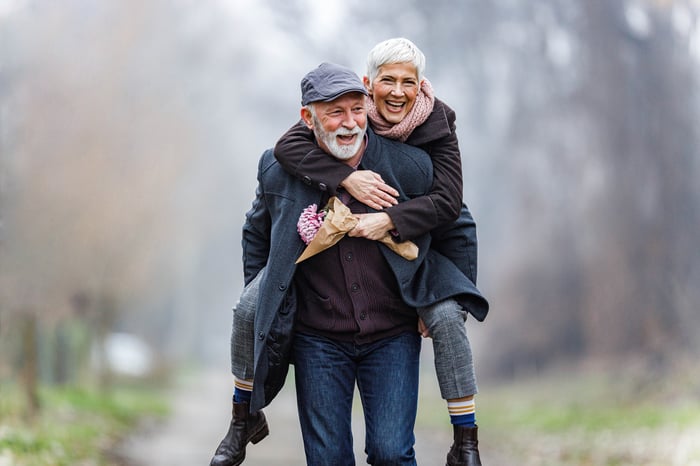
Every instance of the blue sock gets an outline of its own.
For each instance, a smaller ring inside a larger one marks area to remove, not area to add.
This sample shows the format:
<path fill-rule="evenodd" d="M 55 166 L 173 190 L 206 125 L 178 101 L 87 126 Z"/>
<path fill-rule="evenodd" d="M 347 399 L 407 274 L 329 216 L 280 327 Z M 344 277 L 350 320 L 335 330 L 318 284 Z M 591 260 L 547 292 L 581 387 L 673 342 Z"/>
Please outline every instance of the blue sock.
<path fill-rule="evenodd" d="M 448 401 L 448 410 L 452 424 L 464 427 L 472 427 L 476 426 L 475 415 L 475 404 L 474 399 L 466 401 Z"/>
<path fill-rule="evenodd" d="M 239 379 L 234 376 L 234 392 L 233 401 L 236 403 L 243 403 L 241 402 L 250 403 L 251 398 L 253 386 L 253 381 L 251 380 Z"/>

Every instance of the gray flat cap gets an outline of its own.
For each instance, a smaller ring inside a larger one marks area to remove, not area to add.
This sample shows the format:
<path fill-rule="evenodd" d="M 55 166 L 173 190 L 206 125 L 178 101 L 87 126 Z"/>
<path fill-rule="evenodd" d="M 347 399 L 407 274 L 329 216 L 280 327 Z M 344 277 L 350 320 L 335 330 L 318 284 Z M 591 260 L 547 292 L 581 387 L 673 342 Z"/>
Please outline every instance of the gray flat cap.
<path fill-rule="evenodd" d="M 320 101 L 325 102 L 333 100 L 344 94 L 351 92 L 359 92 L 365 95 L 368 95 L 367 91 L 359 77 L 351 70 L 343 66 L 331 63 L 323 63 L 309 73 L 301 80 L 302 105 Z"/>

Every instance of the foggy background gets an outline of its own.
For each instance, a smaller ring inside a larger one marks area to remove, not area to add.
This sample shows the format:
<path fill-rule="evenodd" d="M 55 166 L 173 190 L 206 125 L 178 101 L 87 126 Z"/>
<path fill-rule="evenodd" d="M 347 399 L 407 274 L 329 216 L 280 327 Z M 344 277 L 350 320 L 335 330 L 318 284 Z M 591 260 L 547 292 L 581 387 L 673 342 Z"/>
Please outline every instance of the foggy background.
<path fill-rule="evenodd" d="M 366 54 L 378 41 L 397 36 L 410 37 L 427 55 L 427 74 L 439 97 L 455 109 L 464 171 L 464 197 L 477 222 L 479 239 L 479 287 L 490 300 L 491 312 L 485 323 L 468 322 L 480 376 L 510 378 L 559 366 L 640 364 L 645 370 L 672 371 L 698 354 L 700 261 L 700 155 L 698 149 L 699 2 L 695 0 L 551 0 L 387 1 L 376 3 L 330 0 L 92 1 L 0 0 L 0 378 L 11 378 L 33 366 L 46 383 L 89 378 L 92 347 L 116 332 L 132 334 L 149 344 L 158 366 L 209 363 L 227 367 L 231 310 L 242 287 L 240 230 L 254 195 L 257 158 L 299 117 L 301 76 L 324 60 L 342 63 L 364 75 Z"/>

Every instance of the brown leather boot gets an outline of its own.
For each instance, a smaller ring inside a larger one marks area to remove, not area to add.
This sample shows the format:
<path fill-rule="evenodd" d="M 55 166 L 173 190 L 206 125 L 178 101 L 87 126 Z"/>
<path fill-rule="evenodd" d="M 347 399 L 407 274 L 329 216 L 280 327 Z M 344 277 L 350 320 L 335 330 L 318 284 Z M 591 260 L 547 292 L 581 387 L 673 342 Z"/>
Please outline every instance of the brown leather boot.
<path fill-rule="evenodd" d="M 477 433 L 478 427 L 464 427 L 454 425 L 454 442 L 447 456 L 447 466 L 481 466 L 480 455 L 479 456 Z"/>
<path fill-rule="evenodd" d="M 264 415 L 262 411 L 253 413 L 249 413 L 249 407 L 248 403 L 239 403 L 233 402 L 232 419 L 228 431 L 226 435 L 219 445 L 210 463 L 210 466 L 237 466 L 241 464 L 245 458 L 246 451 L 246 447 L 249 442 L 256 444 L 269 434 L 269 429 Z"/>

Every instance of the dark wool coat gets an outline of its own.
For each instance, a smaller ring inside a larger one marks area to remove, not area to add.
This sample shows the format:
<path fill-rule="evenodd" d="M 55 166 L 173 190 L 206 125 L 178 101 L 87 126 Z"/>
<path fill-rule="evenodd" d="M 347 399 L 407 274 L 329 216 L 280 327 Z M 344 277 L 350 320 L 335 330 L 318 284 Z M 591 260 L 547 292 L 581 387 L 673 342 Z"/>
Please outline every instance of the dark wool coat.
<path fill-rule="evenodd" d="M 255 324 L 255 377 L 250 411 L 258 410 L 270 403 L 284 383 L 290 361 L 290 353 L 296 307 L 296 294 L 293 288 L 293 278 L 296 267 L 294 263 L 305 247 L 295 228 L 301 211 L 311 204 L 321 205 L 328 195 L 286 173 L 275 159 L 271 149 L 261 156 L 258 169 L 258 186 L 252 208 L 246 215 L 242 238 L 245 280 L 247 284 L 264 268 L 258 299 Z M 428 306 L 452 297 L 479 320 L 484 320 L 488 311 L 488 303 L 468 277 L 474 265 L 469 263 L 470 234 L 475 225 L 464 208 L 459 219 L 450 226 L 439 231 L 440 238 L 425 234 L 413 240 L 419 246 L 419 257 L 413 261 L 407 261 L 381 244 L 381 249 L 396 279 L 405 302 L 412 307 Z M 368 130 L 368 144 L 359 168 L 373 170 L 400 192 L 399 200 L 403 201 L 426 194 L 430 189 L 433 177 L 431 160 L 423 150 L 380 137 Z"/>

